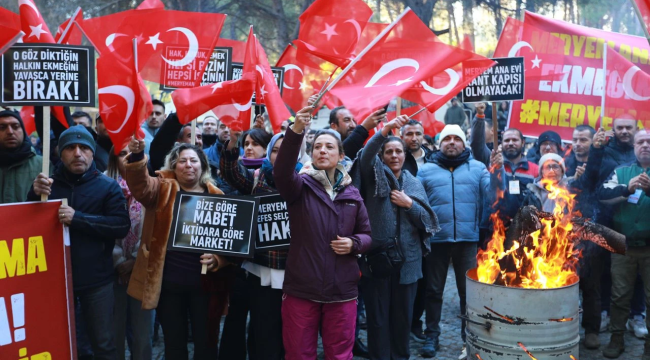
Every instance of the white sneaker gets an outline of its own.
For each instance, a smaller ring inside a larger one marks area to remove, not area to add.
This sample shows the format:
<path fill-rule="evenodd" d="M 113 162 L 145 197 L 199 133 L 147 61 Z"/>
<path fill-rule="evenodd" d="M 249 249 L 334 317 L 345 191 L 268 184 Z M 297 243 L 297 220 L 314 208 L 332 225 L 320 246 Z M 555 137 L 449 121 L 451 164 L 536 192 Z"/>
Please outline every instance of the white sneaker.
<path fill-rule="evenodd" d="M 464 345 L 461 351 L 461 353 L 459 357 L 458 356 L 458 360 L 463 360 L 467 359 L 467 350 L 466 345 Z"/>
<path fill-rule="evenodd" d="M 627 330 L 633 331 L 635 336 L 640 339 L 645 339 L 648 334 L 648 330 L 646 326 L 645 320 L 642 315 L 635 315 L 633 319 L 628 319 L 626 326 Z"/>
<path fill-rule="evenodd" d="M 601 314 L 601 319 L 600 332 L 602 333 L 608 331 L 610 320 L 610 318 L 607 312 L 608 311 L 602 311 Z"/>

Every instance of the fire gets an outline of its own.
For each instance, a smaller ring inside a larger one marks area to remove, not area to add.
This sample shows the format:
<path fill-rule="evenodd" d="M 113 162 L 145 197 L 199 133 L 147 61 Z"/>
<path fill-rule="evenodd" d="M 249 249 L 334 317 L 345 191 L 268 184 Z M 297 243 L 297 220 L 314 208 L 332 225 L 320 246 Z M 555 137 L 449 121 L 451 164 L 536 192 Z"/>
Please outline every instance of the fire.
<path fill-rule="evenodd" d="M 573 210 L 575 203 L 574 199 L 575 195 L 570 194 L 567 190 L 548 180 L 542 180 L 542 184 L 549 192 L 548 198 L 556 202 L 553 211 L 548 217 L 540 217 L 542 227 L 525 238 L 516 240 L 508 250 L 503 247 L 506 240 L 506 230 L 498 212 L 494 213 L 490 217 L 494 226 L 494 234 L 486 250 L 479 250 L 477 257 L 478 266 L 477 273 L 479 282 L 515 287 L 544 289 L 562 287 L 575 283 L 578 279 L 575 268 L 580 253 L 574 250 L 574 236 L 571 232 L 573 225 L 571 221 Z"/>

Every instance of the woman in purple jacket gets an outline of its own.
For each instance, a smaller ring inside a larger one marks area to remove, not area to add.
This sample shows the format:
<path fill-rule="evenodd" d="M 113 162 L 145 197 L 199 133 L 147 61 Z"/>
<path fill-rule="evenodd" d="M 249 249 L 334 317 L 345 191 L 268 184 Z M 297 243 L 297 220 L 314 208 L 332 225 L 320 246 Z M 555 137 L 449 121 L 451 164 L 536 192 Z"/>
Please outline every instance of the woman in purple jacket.
<path fill-rule="evenodd" d="M 279 151 L 274 168 L 274 178 L 278 190 L 287 203 L 292 238 L 287 261 L 283 288 L 284 298 L 282 307 L 283 339 L 287 360 L 316 359 L 318 334 L 320 329 L 326 359 L 351 360 L 355 336 L 357 285 L 360 278 L 357 257 L 371 246 L 370 227 L 366 209 L 358 190 L 352 186 L 350 177 L 340 162 L 344 157 L 341 140 L 328 130 L 317 133 L 314 139 L 311 165 L 305 165 L 298 175 L 294 170 L 304 136 L 304 129 L 310 123 L 312 107 L 306 107 L 296 114 L 295 124 L 287 130 L 283 144 Z"/>

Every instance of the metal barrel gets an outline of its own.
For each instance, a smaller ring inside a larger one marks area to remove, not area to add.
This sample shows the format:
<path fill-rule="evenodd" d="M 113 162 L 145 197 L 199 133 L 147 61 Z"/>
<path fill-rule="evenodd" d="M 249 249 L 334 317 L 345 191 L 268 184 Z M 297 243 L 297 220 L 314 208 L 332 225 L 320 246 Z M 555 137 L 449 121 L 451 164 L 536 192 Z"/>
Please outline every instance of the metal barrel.
<path fill-rule="evenodd" d="M 572 355 L 577 360 L 579 353 L 579 289 L 578 282 L 561 288 L 545 289 L 536 289 L 514 288 L 482 283 L 477 280 L 476 269 L 470 269 L 466 275 L 466 292 L 467 314 L 464 318 L 467 322 L 466 330 L 468 358 L 478 360 L 539 359 L 563 359 L 570 360 Z"/>

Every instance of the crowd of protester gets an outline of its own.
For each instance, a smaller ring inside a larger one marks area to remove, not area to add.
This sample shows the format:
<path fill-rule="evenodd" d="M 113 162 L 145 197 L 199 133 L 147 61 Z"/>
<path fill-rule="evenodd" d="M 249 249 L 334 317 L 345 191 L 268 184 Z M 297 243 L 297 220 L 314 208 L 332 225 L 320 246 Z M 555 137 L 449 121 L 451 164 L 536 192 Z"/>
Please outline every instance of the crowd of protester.
<path fill-rule="evenodd" d="M 312 127 L 312 106 L 301 110 L 274 135 L 264 130 L 261 116 L 248 132 L 234 131 L 214 117 L 205 117 L 193 140 L 191 126 L 180 124 L 174 112 L 165 116 L 165 103 L 154 101 L 153 111 L 143 125 L 144 139 L 135 138 L 116 154 L 100 116 L 93 121 L 88 113 L 67 111 L 69 129 L 52 120 L 52 133 L 29 137 L 19 113 L 9 109 L 0 111 L 0 203 L 37 201 L 45 194 L 51 199 L 69 199 L 59 210 L 59 220 L 70 228 L 73 284 L 77 324 L 77 343 L 79 359 L 125 359 L 127 345 L 132 360 L 150 360 L 158 326 L 162 328 L 166 360 L 188 360 L 188 341 L 193 341 L 195 360 L 282 359 L 316 359 L 319 335 L 326 359 L 410 359 L 410 341 L 422 343 L 420 356 L 434 358 L 440 347 L 443 295 L 450 264 L 455 277 L 461 314 L 465 314 L 465 272 L 477 266 L 476 254 L 491 238 L 490 214 L 498 211 L 507 227 L 521 206 L 530 205 L 547 212 L 556 206 L 545 185 L 546 181 L 575 193 L 580 214 L 627 236 L 627 255 L 611 254 L 592 244 L 585 245 L 579 269 L 586 348 L 599 349 L 598 333 L 611 330 L 611 341 L 602 348 L 604 356 L 615 359 L 623 354 L 625 330 L 646 339 L 649 319 L 644 316 L 650 291 L 650 241 L 650 131 L 639 129 L 634 118 L 616 118 L 609 132 L 582 124 L 574 129 L 572 142 L 564 142 L 556 132 L 544 131 L 526 152 L 527 138 L 516 128 L 507 128 L 508 103 L 499 104 L 496 130 L 489 104 L 479 104 L 469 111 L 453 98 L 445 116 L 446 127 L 433 138 L 425 134 L 422 124 L 403 115 L 391 120 L 381 108 L 359 123 L 345 107 L 332 108 L 326 129 Z M 252 196 L 277 191 L 287 203 L 292 238 L 290 249 L 259 252 L 249 259 L 166 250 L 177 191 Z M 51 136 L 50 174 L 42 173 L 39 138 Z M 459 319 L 446 319 L 462 323 L 457 342 L 466 342 L 465 324 Z M 367 328 L 367 345 L 359 339 L 359 328 Z M 36 124 L 42 123 L 43 110 L 36 109 Z M 650 359 L 649 339 L 642 359 Z M 501 142 L 493 143 L 495 130 Z M 202 264 L 209 272 L 201 276 Z"/>

